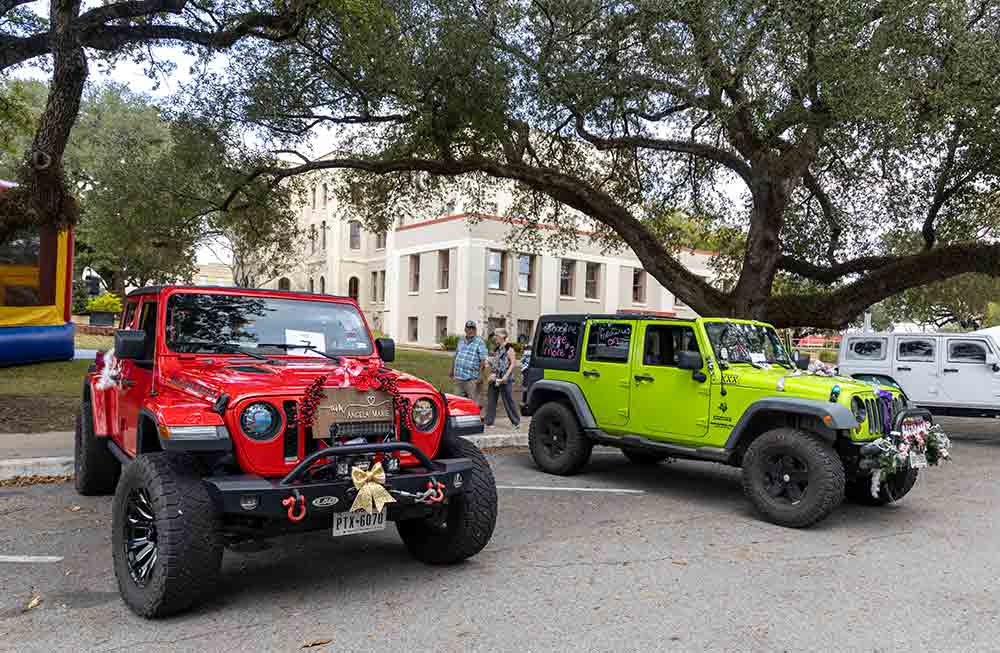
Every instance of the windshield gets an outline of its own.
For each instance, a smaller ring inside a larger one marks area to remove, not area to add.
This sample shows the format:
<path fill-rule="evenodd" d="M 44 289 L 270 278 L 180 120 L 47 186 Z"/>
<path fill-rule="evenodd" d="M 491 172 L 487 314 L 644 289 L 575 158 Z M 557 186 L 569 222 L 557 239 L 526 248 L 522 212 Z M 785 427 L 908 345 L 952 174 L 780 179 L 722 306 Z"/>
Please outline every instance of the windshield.
<path fill-rule="evenodd" d="M 711 322 L 704 325 L 718 361 L 725 363 L 776 364 L 791 365 L 790 360 L 773 328 L 753 324 L 729 322 Z"/>
<path fill-rule="evenodd" d="M 168 347 L 174 351 L 188 353 L 237 353 L 241 350 L 251 353 L 317 357 L 328 355 L 368 356 L 372 353 L 371 341 L 359 311 L 353 305 L 328 302 L 240 295 L 183 293 L 172 295 L 167 304 L 166 338 Z"/>

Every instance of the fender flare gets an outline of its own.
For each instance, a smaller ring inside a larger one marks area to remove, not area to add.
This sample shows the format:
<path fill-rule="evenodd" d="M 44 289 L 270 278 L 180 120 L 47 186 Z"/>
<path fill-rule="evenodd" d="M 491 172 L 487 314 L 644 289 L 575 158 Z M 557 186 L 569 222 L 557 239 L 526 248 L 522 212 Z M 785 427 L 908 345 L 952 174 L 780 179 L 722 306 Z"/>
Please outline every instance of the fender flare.
<path fill-rule="evenodd" d="M 597 429 L 596 421 L 582 390 L 574 383 L 567 381 L 548 379 L 540 379 L 532 384 L 526 397 L 525 404 L 531 406 L 533 398 L 538 391 L 548 391 L 564 396 L 573 407 L 582 429 Z"/>
<path fill-rule="evenodd" d="M 139 423 L 137 427 L 136 442 L 137 454 L 148 453 L 158 451 L 177 453 L 227 453 L 233 451 L 233 446 L 231 438 L 212 440 L 193 440 L 177 441 L 161 437 L 159 430 L 159 423 L 155 414 L 149 408 L 144 406 L 139 412 Z M 153 426 L 154 435 L 139 429 L 139 425 L 147 419 Z M 154 449 L 154 442 L 159 447 Z"/>
<path fill-rule="evenodd" d="M 833 442 L 836 437 L 836 431 L 857 428 L 858 423 L 850 409 L 838 403 L 826 401 L 787 397 L 768 397 L 756 401 L 749 406 L 733 428 L 725 445 L 726 449 L 731 450 L 735 448 L 741 437 L 755 415 L 767 411 L 780 412 L 817 417 L 829 427 L 819 434 Z M 826 422 L 826 417 L 830 417 L 830 423 Z"/>

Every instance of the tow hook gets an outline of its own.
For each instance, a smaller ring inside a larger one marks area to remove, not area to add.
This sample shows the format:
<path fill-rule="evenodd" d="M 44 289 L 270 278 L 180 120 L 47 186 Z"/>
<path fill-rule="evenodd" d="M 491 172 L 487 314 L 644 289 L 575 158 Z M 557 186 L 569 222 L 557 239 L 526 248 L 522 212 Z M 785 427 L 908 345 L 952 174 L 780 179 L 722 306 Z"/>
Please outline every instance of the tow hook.
<path fill-rule="evenodd" d="M 425 501 L 428 503 L 439 503 L 443 501 L 445 497 L 444 492 L 445 485 L 441 482 L 432 480 L 427 483 L 428 490 L 425 494 Z"/>
<path fill-rule="evenodd" d="M 298 522 L 305 518 L 307 511 L 305 497 L 300 494 L 298 490 L 294 490 L 293 496 L 290 496 L 282 500 L 282 505 L 288 508 L 287 513 L 288 519 L 293 522 Z M 299 507 L 299 513 L 295 515 L 295 507 L 296 501 L 298 501 Z"/>

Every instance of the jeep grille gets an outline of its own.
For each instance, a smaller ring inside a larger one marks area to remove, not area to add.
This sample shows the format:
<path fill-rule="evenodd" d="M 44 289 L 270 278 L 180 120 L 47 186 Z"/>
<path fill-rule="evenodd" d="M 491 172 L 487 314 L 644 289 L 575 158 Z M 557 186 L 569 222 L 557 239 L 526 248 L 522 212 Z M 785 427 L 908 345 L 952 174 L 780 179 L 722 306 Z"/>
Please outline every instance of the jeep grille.
<path fill-rule="evenodd" d="M 336 428 L 335 437 L 347 438 L 381 436 L 393 435 L 395 431 L 393 422 L 348 422 L 337 424 L 332 428 Z"/>
<path fill-rule="evenodd" d="M 877 397 L 865 398 L 865 404 L 868 421 L 869 433 L 876 435 L 887 435 L 891 429 L 895 419 L 895 415 L 901 407 L 900 403 L 895 399 L 889 403 L 889 409 L 890 417 L 888 426 L 885 422 L 884 415 L 884 400 Z"/>

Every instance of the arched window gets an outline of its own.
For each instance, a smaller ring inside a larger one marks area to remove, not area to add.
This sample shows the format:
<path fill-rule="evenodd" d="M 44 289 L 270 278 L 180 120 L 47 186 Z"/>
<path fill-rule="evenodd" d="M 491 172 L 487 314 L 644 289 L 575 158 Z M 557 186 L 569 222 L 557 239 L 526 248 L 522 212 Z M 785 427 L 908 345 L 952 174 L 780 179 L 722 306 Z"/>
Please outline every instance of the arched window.
<path fill-rule="evenodd" d="M 327 227 L 325 219 L 321 224 L 321 249 L 325 251 L 327 244 Z"/>
<path fill-rule="evenodd" d="M 356 277 L 352 277 L 349 279 L 348 292 L 349 297 L 356 301 L 358 300 L 359 296 L 359 279 Z"/>
<path fill-rule="evenodd" d="M 322 276 L 320 276 L 319 281 L 319 287 L 321 295 L 326 293 L 325 284 L 325 278 Z"/>
<path fill-rule="evenodd" d="M 308 282 L 309 292 L 312 293 L 314 292 L 314 281 L 311 277 Z"/>
<path fill-rule="evenodd" d="M 353 220 L 349 222 L 349 245 L 351 250 L 357 250 L 361 248 L 361 222 Z"/>
<path fill-rule="evenodd" d="M 311 189 L 311 207 L 314 211 L 316 208 L 316 188 L 314 185 Z"/>
<path fill-rule="evenodd" d="M 290 280 L 286 277 L 282 277 L 278 282 L 278 289 L 287 291 L 291 289 L 291 284 Z"/>
<path fill-rule="evenodd" d="M 309 229 L 310 251 L 311 253 L 315 253 L 316 249 L 316 225 L 310 225 Z"/>
<path fill-rule="evenodd" d="M 327 184 L 323 184 L 322 189 L 322 206 L 324 209 L 327 208 L 328 189 Z"/>

